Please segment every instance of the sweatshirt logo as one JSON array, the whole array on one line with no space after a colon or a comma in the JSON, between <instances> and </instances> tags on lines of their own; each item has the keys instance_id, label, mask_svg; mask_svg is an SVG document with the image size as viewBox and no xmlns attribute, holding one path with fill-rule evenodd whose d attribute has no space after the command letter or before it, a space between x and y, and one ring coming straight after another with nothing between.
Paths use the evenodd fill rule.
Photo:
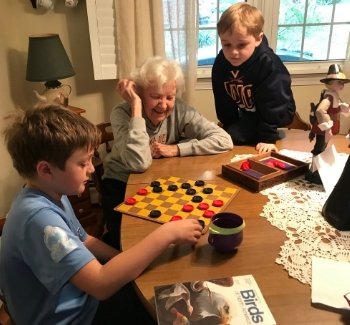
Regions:
<instances>
[{"instance_id":1,"label":"sweatshirt logo","mask_svg":"<svg viewBox=\"0 0 350 325\"><path fill-rule=\"evenodd\" d=\"M233 100L237 104L239 108L251 112L255 112L256 108L253 101L252 94L252 85L244 85L242 79L238 77L240 71L231 71L232 78L224 83L225 88L226 92Z\"/></svg>"},{"instance_id":2,"label":"sweatshirt logo","mask_svg":"<svg viewBox=\"0 0 350 325\"><path fill-rule=\"evenodd\" d=\"M150 145L151 145L156 142L163 144L166 144L167 138L167 134L159 134L155 136L150 138Z\"/></svg>"}]
</instances>

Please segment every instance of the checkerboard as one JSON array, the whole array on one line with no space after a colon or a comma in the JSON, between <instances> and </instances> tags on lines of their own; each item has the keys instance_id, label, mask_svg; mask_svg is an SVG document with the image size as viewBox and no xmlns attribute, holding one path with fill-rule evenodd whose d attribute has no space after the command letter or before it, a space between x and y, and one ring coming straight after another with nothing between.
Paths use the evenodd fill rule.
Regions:
<instances>
[{"instance_id":1,"label":"checkerboard","mask_svg":"<svg viewBox=\"0 0 350 325\"><path fill-rule=\"evenodd\" d=\"M159 193L153 192L154 186L149 185L136 191L143 194L136 193L132 197L126 198L124 202L117 206L116 210L129 215L160 223L165 223L171 221L174 217L178 219L194 218L200 220L204 223L204 229L208 226L212 215L222 211L238 192L238 189L233 187L227 187L215 184L211 184L204 181L204 185L200 186L196 185L196 181L173 176L168 177L163 177L156 179L152 184L159 181L159 185L163 190ZM188 183L191 189L195 189L196 193L192 195L186 194L187 189L181 187L183 183ZM202 202L192 202L193 196L198 196L202 197ZM177 191L172 191L168 190L168 185L177 185ZM153 210L158 210L159 217L151 217L150 215ZM192 206L193 210L188 212L184 211L184 206ZM202 191L209 188L213 190L211 194L206 194ZM207 209L203 209L203 206L207 206Z\"/></svg>"}]
</instances>

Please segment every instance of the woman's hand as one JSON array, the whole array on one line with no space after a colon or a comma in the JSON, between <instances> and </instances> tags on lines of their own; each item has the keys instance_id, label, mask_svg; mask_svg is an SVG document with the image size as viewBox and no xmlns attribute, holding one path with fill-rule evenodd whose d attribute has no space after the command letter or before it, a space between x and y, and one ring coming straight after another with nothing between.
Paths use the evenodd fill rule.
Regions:
<instances>
[{"instance_id":1,"label":"woman's hand","mask_svg":"<svg viewBox=\"0 0 350 325\"><path fill-rule=\"evenodd\" d=\"M132 81L127 79L122 79L118 82L117 87L117 89L119 93L124 100L130 104L132 112L132 117L141 117L142 115L142 102L140 97L137 92L135 82Z\"/></svg>"},{"instance_id":2,"label":"woman's hand","mask_svg":"<svg viewBox=\"0 0 350 325\"><path fill-rule=\"evenodd\" d=\"M158 142L154 142L150 145L151 151L151 153L153 158L170 157L174 157L179 155L179 149L177 145L171 145L163 144Z\"/></svg>"},{"instance_id":3,"label":"woman's hand","mask_svg":"<svg viewBox=\"0 0 350 325\"><path fill-rule=\"evenodd\" d=\"M123 99L129 103L130 103L136 99L139 99L139 97L136 91L136 86L135 82L132 81L127 79L122 79L118 82L117 87L117 91L119 92Z\"/></svg>"},{"instance_id":4,"label":"woman's hand","mask_svg":"<svg viewBox=\"0 0 350 325\"><path fill-rule=\"evenodd\" d=\"M264 143L261 142L256 145L256 150L257 150L259 154L273 151L278 152L278 151L277 147L274 144Z\"/></svg>"}]
</instances>

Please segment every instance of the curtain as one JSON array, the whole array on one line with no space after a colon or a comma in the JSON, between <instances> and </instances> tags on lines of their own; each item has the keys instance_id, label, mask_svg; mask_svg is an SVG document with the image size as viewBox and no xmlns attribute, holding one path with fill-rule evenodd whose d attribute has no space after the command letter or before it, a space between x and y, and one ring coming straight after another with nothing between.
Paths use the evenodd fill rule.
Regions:
<instances>
[{"instance_id":1,"label":"curtain","mask_svg":"<svg viewBox=\"0 0 350 325\"><path fill-rule=\"evenodd\" d=\"M143 63L146 58L157 55L164 56L178 61L182 67L185 77L185 84L186 88L182 97L188 103L193 105L197 75L196 71L197 67L197 46L198 42L197 29L197 0L114 0L115 2L117 54L118 78L124 78L129 76L132 71Z\"/></svg>"},{"instance_id":2,"label":"curtain","mask_svg":"<svg viewBox=\"0 0 350 325\"><path fill-rule=\"evenodd\" d=\"M140 66L148 57L158 55L163 57L165 52L163 26L162 0L115 0L115 13L116 29L117 75L119 79L129 77L130 73L134 71L136 67Z\"/></svg>"},{"instance_id":3,"label":"curtain","mask_svg":"<svg viewBox=\"0 0 350 325\"><path fill-rule=\"evenodd\" d=\"M344 63L344 67L343 69L345 74L348 79L350 78L350 34L349 32L348 41L346 55L345 61ZM347 87L349 87L348 85Z\"/></svg>"},{"instance_id":4,"label":"curtain","mask_svg":"<svg viewBox=\"0 0 350 325\"><path fill-rule=\"evenodd\" d=\"M183 97L186 102L193 105L194 101L194 96L197 78L197 59L198 33L197 0L163 0L163 6L164 18L166 29L166 57L177 60L181 65L185 75L185 84L186 88Z\"/></svg>"}]
</instances>

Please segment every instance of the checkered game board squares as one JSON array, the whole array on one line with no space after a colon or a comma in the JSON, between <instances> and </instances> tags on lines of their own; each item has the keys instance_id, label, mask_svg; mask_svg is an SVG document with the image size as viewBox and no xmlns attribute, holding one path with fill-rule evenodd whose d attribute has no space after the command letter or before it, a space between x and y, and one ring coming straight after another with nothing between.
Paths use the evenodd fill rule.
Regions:
<instances>
[{"instance_id":1,"label":"checkered game board squares","mask_svg":"<svg viewBox=\"0 0 350 325\"><path fill-rule=\"evenodd\" d=\"M198 209L200 202L196 203L191 200L195 194L203 198L202 203L207 203L214 214L221 212L237 193L239 189L232 187L226 187L205 182L203 186L199 186L195 185L195 181L172 176L159 178L157 180L162 188L162 192L158 193L153 192L153 188L150 184L144 188L148 191L146 195L141 195L136 193L132 197L135 204L127 204L126 201L116 207L116 210L129 215L138 217L155 222L162 223L169 222L173 216L179 216L184 219L187 218L195 218L203 221L206 227L209 223L211 219L203 216L205 211ZM180 187L184 183L189 183L192 189L196 189L196 193L193 195L186 194L186 189ZM194 208L191 212L186 212L182 210L185 204L191 204ZM158 218L151 218L150 213L154 210L159 210L161 214ZM214 200L219 200L223 201L223 205L218 207L212 205ZM172 191L168 190L168 185L177 185L177 191ZM202 193L204 188L210 188L214 191L210 194Z\"/></svg>"}]
</instances>

